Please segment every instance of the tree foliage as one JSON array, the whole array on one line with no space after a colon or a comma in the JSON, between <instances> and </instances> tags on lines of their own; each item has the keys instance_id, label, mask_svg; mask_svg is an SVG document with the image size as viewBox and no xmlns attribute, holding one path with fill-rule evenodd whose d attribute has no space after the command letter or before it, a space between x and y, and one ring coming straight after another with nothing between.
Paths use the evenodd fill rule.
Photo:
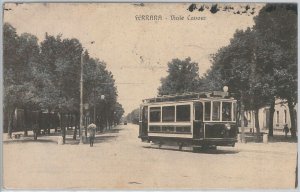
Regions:
<instances>
[{"instance_id":1,"label":"tree foliage","mask_svg":"<svg viewBox=\"0 0 300 192\"><path fill-rule=\"evenodd\" d=\"M234 94L237 99L242 99L245 105L246 109L258 111L259 108L271 104L271 109L270 122L273 122L274 104L276 96L277 97L288 101L290 110L292 110L297 102L297 6L296 4L268 4L261 9L257 17L255 17L255 24L253 29L241 30L236 31L228 46L223 47L213 56L211 69L206 74L203 80L204 84L209 89L220 89L221 86L225 85L229 86L230 91ZM295 127L293 114L291 115L292 123L292 127ZM258 119L255 121L258 123Z\"/></svg>"},{"instance_id":2,"label":"tree foliage","mask_svg":"<svg viewBox=\"0 0 300 192\"><path fill-rule=\"evenodd\" d=\"M197 63L193 62L191 62L191 58L187 58L184 60L174 59L170 62L168 64L168 71L167 69L168 74L167 77L161 79L161 85L158 89L158 94L160 95L175 94L177 93L192 92L196 91L200 89L200 85L199 68Z\"/></svg>"},{"instance_id":3,"label":"tree foliage","mask_svg":"<svg viewBox=\"0 0 300 192\"><path fill-rule=\"evenodd\" d=\"M124 112L121 104L117 103L117 90L112 73L106 69L106 64L98 59L90 58L87 51L83 54L83 47L79 40L74 38L70 39L63 39L61 34L54 36L46 34L44 40L39 44L37 38L33 35L25 33L18 35L15 28L6 22L3 27L4 67L4 112L9 120L12 120L13 113L16 108L25 108L29 110L39 110L51 112L70 113L76 114L79 118L80 98L80 86L81 58L83 57L84 98L84 102L94 106L102 106L96 111L101 118L101 122L109 122L110 126L114 122L119 122ZM100 98L102 94L106 96L104 102Z\"/></svg>"}]
</instances>

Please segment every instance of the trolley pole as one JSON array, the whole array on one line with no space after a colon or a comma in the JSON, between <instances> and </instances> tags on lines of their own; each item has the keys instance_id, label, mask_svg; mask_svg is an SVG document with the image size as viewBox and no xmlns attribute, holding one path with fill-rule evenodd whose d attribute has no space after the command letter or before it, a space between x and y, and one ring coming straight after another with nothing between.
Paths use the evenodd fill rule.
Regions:
<instances>
[{"instance_id":1,"label":"trolley pole","mask_svg":"<svg viewBox=\"0 0 300 192\"><path fill-rule=\"evenodd\" d=\"M83 144L83 132L82 134L84 126L83 123L83 52L81 55L81 65L80 82L80 119L79 134L80 140L79 144Z\"/></svg>"}]
</instances>

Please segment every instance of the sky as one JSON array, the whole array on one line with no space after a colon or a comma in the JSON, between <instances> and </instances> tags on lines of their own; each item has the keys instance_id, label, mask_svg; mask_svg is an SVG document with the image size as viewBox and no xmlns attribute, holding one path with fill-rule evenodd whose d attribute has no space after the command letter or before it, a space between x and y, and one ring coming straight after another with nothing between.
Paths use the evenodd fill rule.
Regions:
<instances>
[{"instance_id":1,"label":"sky","mask_svg":"<svg viewBox=\"0 0 300 192\"><path fill-rule=\"evenodd\" d=\"M202 12L196 10L192 12L187 10L190 4L186 3L147 3L142 6L126 3L27 3L19 4L9 3L4 5L5 9L3 19L14 26L19 34L26 32L37 36L40 42L44 40L45 34L54 35L62 34L62 38L77 38L89 52L92 57L98 58L106 63L108 69L113 73L118 91L118 101L122 104L126 114L139 107L143 99L157 96L157 89L160 85L160 78L167 76L167 64L174 58L183 59L190 57L193 62L197 62L199 66L199 75L202 76L211 66L211 55L217 52L222 47L228 45L236 29L245 29L254 25L253 18L264 4L248 4L257 11L253 14L236 14L232 12L220 11L214 14L207 9ZM136 17L142 15L156 15L161 16L163 20L137 20ZM188 20L188 17L204 17L204 20ZM242 10L241 4L231 4L237 10ZM171 20L172 15L185 18L182 20ZM218 4L222 8L226 4ZM195 4L199 7L203 4ZM89 44L92 40L95 44Z\"/></svg>"}]
</instances>

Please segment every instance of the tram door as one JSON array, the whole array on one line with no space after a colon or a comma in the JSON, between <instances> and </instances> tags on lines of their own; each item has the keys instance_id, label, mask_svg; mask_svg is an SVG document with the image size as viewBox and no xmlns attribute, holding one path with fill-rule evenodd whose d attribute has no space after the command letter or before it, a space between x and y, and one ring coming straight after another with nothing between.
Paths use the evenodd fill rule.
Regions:
<instances>
[{"instance_id":1,"label":"tram door","mask_svg":"<svg viewBox=\"0 0 300 192\"><path fill-rule=\"evenodd\" d=\"M198 139L203 138L203 103L201 102L195 102L194 105L194 113L193 130L193 137L194 139Z\"/></svg>"},{"instance_id":2,"label":"tram door","mask_svg":"<svg viewBox=\"0 0 300 192\"><path fill-rule=\"evenodd\" d=\"M148 130L147 132L148 126L148 106L143 106L141 110L140 117L140 136L147 136L148 134Z\"/></svg>"}]
</instances>

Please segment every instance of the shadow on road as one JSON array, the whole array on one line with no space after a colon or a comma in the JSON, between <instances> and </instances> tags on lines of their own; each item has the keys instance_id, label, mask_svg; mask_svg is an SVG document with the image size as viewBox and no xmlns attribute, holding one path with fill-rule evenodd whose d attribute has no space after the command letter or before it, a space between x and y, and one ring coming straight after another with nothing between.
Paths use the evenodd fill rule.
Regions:
<instances>
[{"instance_id":1,"label":"shadow on road","mask_svg":"<svg viewBox=\"0 0 300 192\"><path fill-rule=\"evenodd\" d=\"M36 140L28 138L28 139L13 140L9 140L3 141L4 144L8 144L19 143L50 143L57 144L57 141L51 140L39 139L39 138Z\"/></svg>"},{"instance_id":2,"label":"shadow on road","mask_svg":"<svg viewBox=\"0 0 300 192\"><path fill-rule=\"evenodd\" d=\"M105 133L119 133L119 131L123 130L119 128L117 129L115 129L105 130Z\"/></svg>"},{"instance_id":3,"label":"shadow on road","mask_svg":"<svg viewBox=\"0 0 300 192\"><path fill-rule=\"evenodd\" d=\"M101 143L110 141L116 138L118 136L96 136L94 142L95 143Z\"/></svg>"},{"instance_id":4,"label":"shadow on road","mask_svg":"<svg viewBox=\"0 0 300 192\"><path fill-rule=\"evenodd\" d=\"M152 149L163 150L172 151L185 152L192 153L196 153L203 154L201 153L208 154L235 154L240 152L238 151L229 150L219 149L207 149L203 150L199 149L195 150L182 150L171 148L160 148L149 146L143 146L143 148Z\"/></svg>"},{"instance_id":5,"label":"shadow on road","mask_svg":"<svg viewBox=\"0 0 300 192\"><path fill-rule=\"evenodd\" d=\"M282 142L295 143L297 143L297 138L291 138L290 134L286 139L284 135L273 135L275 136L271 137L269 135L268 142L273 143L278 142Z\"/></svg>"}]
</instances>

